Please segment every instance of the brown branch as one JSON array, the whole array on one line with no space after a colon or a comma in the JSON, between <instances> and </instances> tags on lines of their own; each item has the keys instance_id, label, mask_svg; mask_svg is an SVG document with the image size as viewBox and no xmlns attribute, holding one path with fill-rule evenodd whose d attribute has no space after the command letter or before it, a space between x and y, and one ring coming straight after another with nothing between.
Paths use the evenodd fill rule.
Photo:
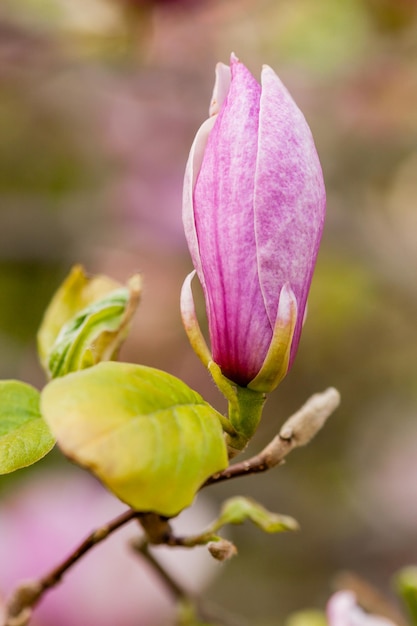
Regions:
<instances>
[{"instance_id":1,"label":"brown branch","mask_svg":"<svg viewBox=\"0 0 417 626\"><path fill-rule=\"evenodd\" d=\"M140 550L157 571L177 598L187 598L186 594L170 577L149 552L147 548L147 544L190 545L188 538L175 537L172 533L167 519L156 514L140 512L129 509L105 525L95 530L60 564L42 578L21 584L13 593L7 604L5 621L2 626L28 626L31 617L32 609L39 601L45 592L59 583L63 575L83 556L96 545L104 540L112 533L130 521L138 519L145 530L148 540ZM313 395L300 410L287 420L276 437L258 454L248 460L232 465L225 470L212 476L204 483L203 487L236 477L262 472L282 463L284 458L292 449L307 444L317 433L340 402L339 393L332 387L322 393Z\"/></svg>"},{"instance_id":2,"label":"brown branch","mask_svg":"<svg viewBox=\"0 0 417 626\"><path fill-rule=\"evenodd\" d=\"M234 616L211 604L205 602L201 602L191 594L182 588L161 565L159 561L154 556L149 549L151 542L139 539L131 542L133 549L139 553L157 572L165 584L172 596L177 600L188 606L199 618L209 622L214 621L225 626L246 626L246 622L240 617ZM173 543L167 543L167 545L184 545L179 538L172 537Z\"/></svg>"},{"instance_id":3,"label":"brown branch","mask_svg":"<svg viewBox=\"0 0 417 626\"><path fill-rule=\"evenodd\" d=\"M178 600L189 599L189 595L169 574L162 566L149 550L150 542L141 540L136 541L134 540L131 544L135 551L141 554L141 555L157 572L174 598Z\"/></svg>"},{"instance_id":4,"label":"brown branch","mask_svg":"<svg viewBox=\"0 0 417 626\"><path fill-rule=\"evenodd\" d=\"M142 513L129 509L108 523L95 530L61 563L45 576L38 580L28 581L21 584L13 593L7 604L6 611L7 609L6 620L3 626L26 626L29 622L31 615L32 609L39 601L44 593L49 589L59 583L63 575L85 554L92 548L128 522L141 517Z\"/></svg>"},{"instance_id":5,"label":"brown branch","mask_svg":"<svg viewBox=\"0 0 417 626\"><path fill-rule=\"evenodd\" d=\"M44 591L58 583L65 572L83 556L87 552L96 545L101 542L114 532L127 523L141 516L142 513L129 509L105 525L92 532L78 547L71 555L46 576L39 581Z\"/></svg>"},{"instance_id":6,"label":"brown branch","mask_svg":"<svg viewBox=\"0 0 417 626\"><path fill-rule=\"evenodd\" d=\"M264 472L282 463L284 459L294 448L307 445L323 426L328 418L338 406L340 402L340 394L335 388L329 388L325 392L313 395L302 407L285 422L277 436L258 454L245 461L231 465L223 471L213 475L204 483L203 487L216 483L242 476Z\"/></svg>"}]
</instances>

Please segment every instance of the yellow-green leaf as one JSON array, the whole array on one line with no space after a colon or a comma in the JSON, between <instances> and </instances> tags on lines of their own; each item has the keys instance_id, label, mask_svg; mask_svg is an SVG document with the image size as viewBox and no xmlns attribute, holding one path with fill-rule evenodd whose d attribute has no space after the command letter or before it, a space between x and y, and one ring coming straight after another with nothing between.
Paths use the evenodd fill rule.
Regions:
<instances>
[{"instance_id":1,"label":"yellow-green leaf","mask_svg":"<svg viewBox=\"0 0 417 626\"><path fill-rule=\"evenodd\" d=\"M194 391L178 379L162 371L140 365L112 362L108 362L52 381L47 385L42 393L41 405L43 414L64 453L79 464L89 469L118 497L137 510L154 512L171 517L191 503L198 489L210 475L225 468L228 462L219 414Z\"/></svg>"},{"instance_id":2,"label":"yellow-green leaf","mask_svg":"<svg viewBox=\"0 0 417 626\"><path fill-rule=\"evenodd\" d=\"M54 446L55 441L41 415L39 409L39 392L28 384L13 380L0 381L0 474L6 474L30 465L44 457Z\"/></svg>"},{"instance_id":3,"label":"yellow-green leaf","mask_svg":"<svg viewBox=\"0 0 417 626\"><path fill-rule=\"evenodd\" d=\"M38 333L38 350L43 367L50 379L114 358L127 334L130 322L139 301L141 282L139 275L132 276L126 287L104 275L88 277L81 266L75 266L54 296L46 312Z\"/></svg>"},{"instance_id":4,"label":"yellow-green leaf","mask_svg":"<svg viewBox=\"0 0 417 626\"><path fill-rule=\"evenodd\" d=\"M216 521L212 529L216 530L227 524L240 524L249 519L262 530L269 533L298 530L298 523L294 518L273 513L267 510L253 499L241 496L236 496L225 501L221 510L220 516Z\"/></svg>"},{"instance_id":5,"label":"yellow-green leaf","mask_svg":"<svg viewBox=\"0 0 417 626\"><path fill-rule=\"evenodd\" d=\"M405 567L397 573L394 578L394 583L396 588L407 608L410 619L410 622L413 626L417 626L417 565Z\"/></svg>"}]
</instances>

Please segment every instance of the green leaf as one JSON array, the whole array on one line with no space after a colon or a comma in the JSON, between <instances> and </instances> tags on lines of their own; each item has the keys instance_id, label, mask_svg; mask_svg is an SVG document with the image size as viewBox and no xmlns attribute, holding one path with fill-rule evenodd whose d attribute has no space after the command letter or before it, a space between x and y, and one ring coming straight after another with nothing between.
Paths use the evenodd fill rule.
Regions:
<instances>
[{"instance_id":1,"label":"green leaf","mask_svg":"<svg viewBox=\"0 0 417 626\"><path fill-rule=\"evenodd\" d=\"M38 334L38 348L41 362L49 378L65 375L69 372L87 368L99 362L114 358L127 334L130 322L139 301L141 283L139 275L132 276L126 287L103 275L88 278L81 266L75 266L54 296L46 312Z\"/></svg>"},{"instance_id":2,"label":"green leaf","mask_svg":"<svg viewBox=\"0 0 417 626\"><path fill-rule=\"evenodd\" d=\"M397 573L394 579L395 586L399 594L402 598L407 608L411 620L411 624L417 626L417 566L409 566Z\"/></svg>"},{"instance_id":3,"label":"green leaf","mask_svg":"<svg viewBox=\"0 0 417 626\"><path fill-rule=\"evenodd\" d=\"M42 392L41 405L43 414L64 453L77 463L89 469L118 497L137 510L154 512L172 517L191 503L198 489L210 475L225 468L228 462L219 414L194 391L178 379L162 371L143 366L116 362L109 362L51 381Z\"/></svg>"},{"instance_id":4,"label":"green leaf","mask_svg":"<svg viewBox=\"0 0 417 626\"><path fill-rule=\"evenodd\" d=\"M227 524L241 524L247 520L251 521L262 530L269 533L298 530L299 527L297 521L291 517L273 513L269 511L252 499L241 496L236 496L225 501L221 510L220 516L211 530L217 530L221 527Z\"/></svg>"},{"instance_id":5,"label":"green leaf","mask_svg":"<svg viewBox=\"0 0 417 626\"><path fill-rule=\"evenodd\" d=\"M307 609L309 610L299 611L290 615L285 622L285 626L327 626L328 622L325 613L322 611L314 609Z\"/></svg>"},{"instance_id":6,"label":"green leaf","mask_svg":"<svg viewBox=\"0 0 417 626\"><path fill-rule=\"evenodd\" d=\"M29 385L15 380L0 381L0 474L6 474L30 465L44 457L54 446L55 441L41 415L39 408L39 401L40 395L38 391Z\"/></svg>"}]
</instances>

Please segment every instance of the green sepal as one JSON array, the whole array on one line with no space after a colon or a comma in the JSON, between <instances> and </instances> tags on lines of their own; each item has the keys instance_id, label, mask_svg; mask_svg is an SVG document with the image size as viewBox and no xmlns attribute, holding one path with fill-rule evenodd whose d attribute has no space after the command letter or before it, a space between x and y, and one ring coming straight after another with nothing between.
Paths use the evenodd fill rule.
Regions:
<instances>
[{"instance_id":1,"label":"green sepal","mask_svg":"<svg viewBox=\"0 0 417 626\"><path fill-rule=\"evenodd\" d=\"M227 524L241 524L247 520L249 520L265 532L270 533L299 530L299 526L297 522L294 518L270 512L253 499L241 496L237 496L229 499L224 502L219 517L211 527L213 532Z\"/></svg>"},{"instance_id":2,"label":"green sepal","mask_svg":"<svg viewBox=\"0 0 417 626\"><path fill-rule=\"evenodd\" d=\"M406 606L413 626L417 626L417 566L409 566L399 571L396 575L394 579L395 588Z\"/></svg>"},{"instance_id":3,"label":"green sepal","mask_svg":"<svg viewBox=\"0 0 417 626\"><path fill-rule=\"evenodd\" d=\"M49 378L53 378L65 375L73 371L84 369L99 362L114 359L127 334L130 322L138 304L140 295L141 281L138 275L133 276L125 286L103 275L88 277L81 266L75 266L54 296L44 316L38 335L38 349L41 363Z\"/></svg>"},{"instance_id":4,"label":"green sepal","mask_svg":"<svg viewBox=\"0 0 417 626\"><path fill-rule=\"evenodd\" d=\"M46 386L41 395L42 412L64 453L78 464L87 468L94 474L118 497L136 510L152 511L170 518L191 503L197 491L209 476L228 467L227 453L219 414L195 392L179 379L159 370L139 365L113 362L108 362L52 381Z\"/></svg>"},{"instance_id":5,"label":"green sepal","mask_svg":"<svg viewBox=\"0 0 417 626\"><path fill-rule=\"evenodd\" d=\"M267 397L265 393L252 390L246 387L241 387L228 379L223 375L220 368L214 361L210 361L208 365L209 370L215 383L218 388L228 401L229 406L228 417L231 428L225 430L228 434L226 439L229 449L229 457L231 458L244 449L255 433L261 418L265 402Z\"/></svg>"},{"instance_id":6,"label":"green sepal","mask_svg":"<svg viewBox=\"0 0 417 626\"><path fill-rule=\"evenodd\" d=\"M30 465L44 457L54 446L55 441L47 425L42 418L39 408L40 393L30 385L14 380L0 381L0 474L6 474Z\"/></svg>"}]
</instances>

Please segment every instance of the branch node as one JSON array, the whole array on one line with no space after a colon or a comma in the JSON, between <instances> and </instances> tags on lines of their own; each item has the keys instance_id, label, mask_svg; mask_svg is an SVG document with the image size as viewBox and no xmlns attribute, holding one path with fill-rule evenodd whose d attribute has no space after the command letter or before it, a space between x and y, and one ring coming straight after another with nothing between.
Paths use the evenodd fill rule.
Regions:
<instances>
[{"instance_id":1,"label":"branch node","mask_svg":"<svg viewBox=\"0 0 417 626\"><path fill-rule=\"evenodd\" d=\"M27 607L21 611L18 615L14 616L9 616L6 618L6 622L4 622L4 626L28 626L32 615L32 609Z\"/></svg>"},{"instance_id":2,"label":"branch node","mask_svg":"<svg viewBox=\"0 0 417 626\"><path fill-rule=\"evenodd\" d=\"M203 486L206 486L236 477L263 472L284 463L284 459L294 448L305 445L314 437L323 426L328 418L338 406L340 402L340 393L334 388L328 388L326 391L312 395L303 406L285 422L277 436L258 454L245 461L231 465L223 471L215 474L206 481Z\"/></svg>"},{"instance_id":3,"label":"branch node","mask_svg":"<svg viewBox=\"0 0 417 626\"><path fill-rule=\"evenodd\" d=\"M37 603L43 592L43 586L39 581L33 580L22 582L14 591L7 604L7 615L5 623L5 626L26 626L29 622L32 612L32 607Z\"/></svg>"},{"instance_id":4,"label":"branch node","mask_svg":"<svg viewBox=\"0 0 417 626\"><path fill-rule=\"evenodd\" d=\"M285 422L279 433L279 437L286 442L291 443L295 447L303 446L310 442L311 440L323 426L329 417L340 404L340 393L334 388L328 388L326 391L312 395L303 406Z\"/></svg>"}]
</instances>

